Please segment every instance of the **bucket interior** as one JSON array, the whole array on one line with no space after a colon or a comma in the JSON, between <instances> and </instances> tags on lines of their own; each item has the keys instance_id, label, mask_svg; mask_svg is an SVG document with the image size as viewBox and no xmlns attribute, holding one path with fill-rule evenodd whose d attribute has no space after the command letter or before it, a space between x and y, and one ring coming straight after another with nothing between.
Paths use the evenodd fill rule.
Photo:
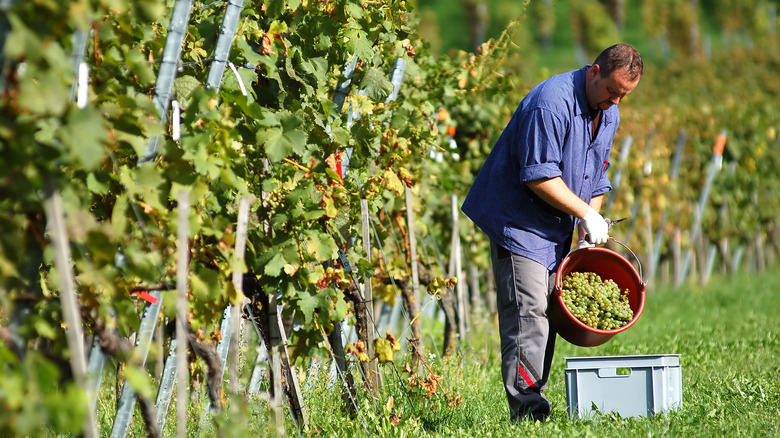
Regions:
<instances>
[{"instance_id":1,"label":"bucket interior","mask_svg":"<svg viewBox=\"0 0 780 438\"><path fill-rule=\"evenodd\" d=\"M575 344L585 346L594 346L607 341L611 336L628 328L637 320L643 310L645 285L633 265L626 259L616 252L607 248L597 247L590 247L574 251L568 255L559 268L556 277L556 303L560 308L560 312L556 312L562 336ZM563 279L572 272L592 272L597 274L604 280L610 279L618 285L621 291L628 290L627 298L634 315L631 321L622 327L612 330L601 330L590 327L578 320L566 308L560 296L560 292Z\"/></svg>"}]
</instances>

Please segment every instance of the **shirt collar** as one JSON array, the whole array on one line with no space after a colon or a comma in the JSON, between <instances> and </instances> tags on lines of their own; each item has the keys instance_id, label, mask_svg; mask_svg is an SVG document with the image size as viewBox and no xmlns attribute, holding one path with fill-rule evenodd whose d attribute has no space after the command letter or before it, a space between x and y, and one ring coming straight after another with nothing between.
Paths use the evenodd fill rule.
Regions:
<instances>
[{"instance_id":1,"label":"shirt collar","mask_svg":"<svg viewBox=\"0 0 780 438\"><path fill-rule=\"evenodd\" d=\"M574 82L575 96L577 103L576 107L577 111L576 115L588 114L589 112L587 97L585 90L586 71L591 65L589 64L574 72ZM605 126L611 123L611 112L614 106L607 109L609 110L602 111L602 122Z\"/></svg>"},{"instance_id":2,"label":"shirt collar","mask_svg":"<svg viewBox=\"0 0 780 438\"><path fill-rule=\"evenodd\" d=\"M577 109L578 111L576 115L588 114L588 105L587 96L585 90L585 85L586 69L591 65L587 65L576 71L574 75L574 82L575 96L577 103Z\"/></svg>"}]
</instances>

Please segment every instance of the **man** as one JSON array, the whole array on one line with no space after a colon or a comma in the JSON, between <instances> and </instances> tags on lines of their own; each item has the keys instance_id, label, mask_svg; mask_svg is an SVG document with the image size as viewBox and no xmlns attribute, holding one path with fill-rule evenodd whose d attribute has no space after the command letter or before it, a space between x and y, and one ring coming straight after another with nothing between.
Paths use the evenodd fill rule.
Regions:
<instances>
[{"instance_id":1,"label":"man","mask_svg":"<svg viewBox=\"0 0 780 438\"><path fill-rule=\"evenodd\" d=\"M549 326L547 311L558 265L571 248L574 229L578 225L581 247L607 243L609 227L599 212L604 194L612 189L606 173L609 163L608 158L620 119L617 104L637 86L643 73L641 55L631 45L619 44L605 49L592 64L577 70L553 76L535 87L522 101L479 172L462 207L463 212L491 238L491 258L496 281L502 356L502 375L513 421L528 419L543 421L550 415L551 404L543 395L552 362L556 334ZM589 242L582 240L586 234Z\"/></svg>"}]
</instances>

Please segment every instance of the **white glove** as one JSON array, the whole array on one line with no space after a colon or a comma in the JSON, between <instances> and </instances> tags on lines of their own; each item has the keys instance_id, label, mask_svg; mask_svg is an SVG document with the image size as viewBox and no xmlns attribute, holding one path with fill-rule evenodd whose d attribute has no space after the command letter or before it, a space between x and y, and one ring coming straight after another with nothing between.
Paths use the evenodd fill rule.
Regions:
<instances>
[{"instance_id":1,"label":"white glove","mask_svg":"<svg viewBox=\"0 0 780 438\"><path fill-rule=\"evenodd\" d=\"M607 242L609 238L609 229L608 225L601 215L591 207L586 215L581 220L583 226L587 234L586 239L589 243L596 244L603 244Z\"/></svg>"},{"instance_id":2,"label":"white glove","mask_svg":"<svg viewBox=\"0 0 780 438\"><path fill-rule=\"evenodd\" d=\"M579 240L575 250L577 250L590 247L594 247L595 245L588 242L584 240Z\"/></svg>"}]
</instances>

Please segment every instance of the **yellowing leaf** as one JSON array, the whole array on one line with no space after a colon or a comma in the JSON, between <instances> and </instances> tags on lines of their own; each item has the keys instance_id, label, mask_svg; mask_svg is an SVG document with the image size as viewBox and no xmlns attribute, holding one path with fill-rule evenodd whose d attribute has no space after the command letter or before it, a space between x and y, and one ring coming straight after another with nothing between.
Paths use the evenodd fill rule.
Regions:
<instances>
[{"instance_id":1,"label":"yellowing leaf","mask_svg":"<svg viewBox=\"0 0 780 438\"><path fill-rule=\"evenodd\" d=\"M404 192L404 186L402 181L398 177L391 169L386 169L383 175L385 184L385 188L396 193L396 195L401 196Z\"/></svg>"},{"instance_id":2,"label":"yellowing leaf","mask_svg":"<svg viewBox=\"0 0 780 438\"><path fill-rule=\"evenodd\" d=\"M380 363L388 363L393 361L394 354L392 344L386 339L382 338L378 338L374 340L375 356Z\"/></svg>"}]
</instances>

